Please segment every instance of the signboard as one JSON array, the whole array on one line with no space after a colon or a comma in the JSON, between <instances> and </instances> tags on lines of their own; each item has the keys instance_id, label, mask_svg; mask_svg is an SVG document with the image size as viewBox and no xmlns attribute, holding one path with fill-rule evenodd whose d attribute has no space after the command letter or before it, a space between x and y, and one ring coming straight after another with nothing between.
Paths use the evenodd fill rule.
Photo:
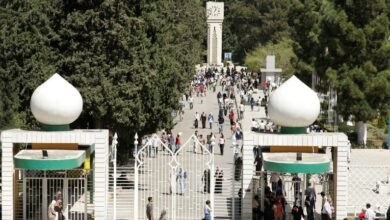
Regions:
<instances>
[{"instance_id":1,"label":"signboard","mask_svg":"<svg viewBox=\"0 0 390 220\"><path fill-rule=\"evenodd\" d=\"M232 53L230 52L226 52L228 53L224 53L224 60L227 61L232 61Z\"/></svg>"}]
</instances>

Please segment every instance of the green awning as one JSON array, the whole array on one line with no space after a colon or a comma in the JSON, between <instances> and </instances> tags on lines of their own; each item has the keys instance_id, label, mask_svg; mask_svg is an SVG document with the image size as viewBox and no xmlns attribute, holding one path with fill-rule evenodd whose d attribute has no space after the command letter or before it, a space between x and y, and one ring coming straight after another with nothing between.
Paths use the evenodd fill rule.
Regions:
<instances>
[{"instance_id":1,"label":"green awning","mask_svg":"<svg viewBox=\"0 0 390 220\"><path fill-rule=\"evenodd\" d=\"M330 171L330 160L327 156L323 154L309 153L302 153L302 160L298 161L296 159L296 153L263 153L263 160L264 170L267 171L277 172L284 173L325 173Z\"/></svg>"},{"instance_id":2,"label":"green awning","mask_svg":"<svg viewBox=\"0 0 390 220\"><path fill-rule=\"evenodd\" d=\"M14 156L14 162L15 168L33 170L65 170L77 168L81 166L85 162L86 154L84 150L47 150L47 158L43 158L43 150L23 150L19 152Z\"/></svg>"}]
</instances>

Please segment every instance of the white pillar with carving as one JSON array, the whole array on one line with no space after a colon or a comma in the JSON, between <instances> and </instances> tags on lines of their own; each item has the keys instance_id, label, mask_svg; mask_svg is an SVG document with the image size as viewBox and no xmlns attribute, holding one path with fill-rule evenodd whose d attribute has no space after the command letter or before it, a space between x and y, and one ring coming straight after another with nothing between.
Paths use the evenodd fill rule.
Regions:
<instances>
[{"instance_id":1,"label":"white pillar with carving","mask_svg":"<svg viewBox=\"0 0 390 220\"><path fill-rule=\"evenodd\" d=\"M207 2L206 6L207 12L208 33L207 44L207 50L208 52L207 57L207 61L208 65L215 66L223 66L222 59L222 24L224 17L224 2Z\"/></svg>"}]
</instances>

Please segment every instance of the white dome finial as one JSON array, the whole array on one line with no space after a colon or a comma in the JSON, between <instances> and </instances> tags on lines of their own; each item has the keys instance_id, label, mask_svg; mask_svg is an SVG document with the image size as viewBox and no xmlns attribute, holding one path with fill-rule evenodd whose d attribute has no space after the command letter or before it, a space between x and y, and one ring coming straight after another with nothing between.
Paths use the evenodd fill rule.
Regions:
<instances>
[{"instance_id":1,"label":"white dome finial","mask_svg":"<svg viewBox=\"0 0 390 220\"><path fill-rule=\"evenodd\" d=\"M30 104L31 110L35 118L40 122L44 124L51 125L61 125L70 124L78 118L82 111L83 101L79 91L63 78L56 73L37 88L34 92L31 98Z\"/></svg>"},{"instance_id":2,"label":"white dome finial","mask_svg":"<svg viewBox=\"0 0 390 220\"><path fill-rule=\"evenodd\" d=\"M301 82L297 77L293 76L289 79L271 94L270 99L268 106L269 116L272 121L279 125L287 127L305 127L311 125L317 118L320 112L320 102L316 93L310 88L302 82Z\"/></svg>"}]
</instances>

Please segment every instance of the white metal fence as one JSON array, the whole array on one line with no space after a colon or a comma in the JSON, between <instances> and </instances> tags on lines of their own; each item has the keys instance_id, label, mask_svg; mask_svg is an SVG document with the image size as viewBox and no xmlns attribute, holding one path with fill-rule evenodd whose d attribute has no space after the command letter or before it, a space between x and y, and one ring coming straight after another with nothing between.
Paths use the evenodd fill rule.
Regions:
<instances>
[{"instance_id":1,"label":"white metal fence","mask_svg":"<svg viewBox=\"0 0 390 220\"><path fill-rule=\"evenodd\" d=\"M154 135L147 140L147 141L136 154L135 171L134 219L146 219L146 207L149 197L153 197L154 213L154 217L157 218L165 212L168 219L203 219L205 201L210 200L214 205L214 187L215 183L214 172L214 157L207 147L201 144L197 138L193 136L180 146L170 145L163 143L158 136Z\"/></svg>"},{"instance_id":2,"label":"white metal fence","mask_svg":"<svg viewBox=\"0 0 390 220\"><path fill-rule=\"evenodd\" d=\"M390 204L390 166L378 166L370 165L372 166L362 165L351 165L349 168L348 200L348 212L351 214L355 214L360 212L362 208L365 208L366 203L370 203L373 208L377 211L385 214Z\"/></svg>"},{"instance_id":3,"label":"white metal fence","mask_svg":"<svg viewBox=\"0 0 390 220\"><path fill-rule=\"evenodd\" d=\"M58 191L62 192L63 213L66 219L81 220L91 219L93 215L92 202L93 191L91 186L92 184L92 180L84 170L74 169L76 170L49 171L27 170L15 170L16 181L15 208L15 219L38 220L46 220L48 217L48 207Z\"/></svg>"},{"instance_id":4,"label":"white metal fence","mask_svg":"<svg viewBox=\"0 0 390 220\"><path fill-rule=\"evenodd\" d=\"M128 220L133 219L134 211L134 168L129 166L124 166L122 167L117 167L117 175L116 179L117 183L117 187L116 194L117 194L116 203L117 219L123 220L127 219ZM113 188L114 186L114 172L113 167L110 167L109 172L109 190L108 213L108 219L114 219L114 200L113 202L114 192Z\"/></svg>"}]
</instances>

